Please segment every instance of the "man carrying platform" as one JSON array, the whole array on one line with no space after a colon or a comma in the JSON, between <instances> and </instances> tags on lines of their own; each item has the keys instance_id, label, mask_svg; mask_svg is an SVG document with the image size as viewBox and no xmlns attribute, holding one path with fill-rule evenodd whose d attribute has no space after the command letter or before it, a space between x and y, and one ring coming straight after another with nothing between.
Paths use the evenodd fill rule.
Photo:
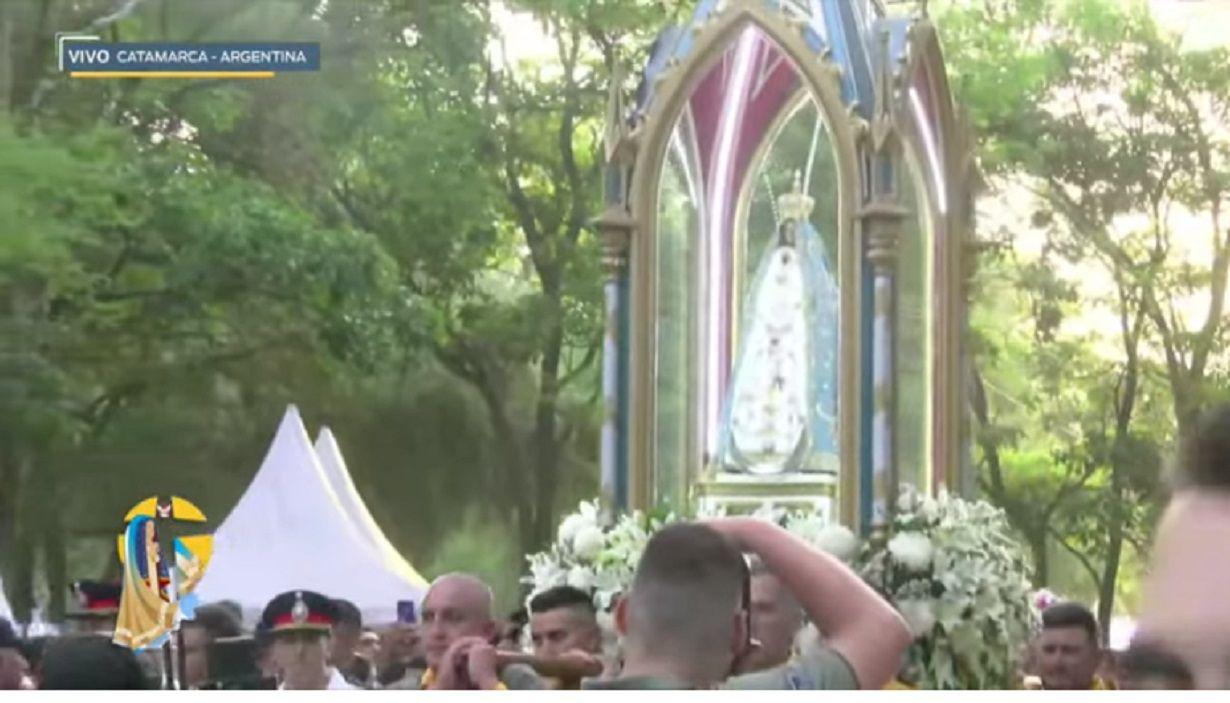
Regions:
<instances>
[{"instance_id":1,"label":"man carrying platform","mask_svg":"<svg viewBox=\"0 0 1230 703\"><path fill-rule=\"evenodd\" d=\"M618 605L615 614L616 627L624 639L624 666L617 679L585 681L585 689L702 689L717 688L762 690L882 688L893 677L912 637L906 624L892 607L839 561L813 548L776 525L754 518L730 518L697 523L679 523L666 527L652 537L639 564L630 592ZM734 677L756 646L750 627L750 573L742 552L758 557L792 594L812 622L826 635L824 645L810 649L786 665Z\"/></svg>"},{"instance_id":2,"label":"man carrying platform","mask_svg":"<svg viewBox=\"0 0 1230 703\"><path fill-rule=\"evenodd\" d=\"M522 664L499 665L494 643L499 633L493 614L493 598L490 588L476 576L458 573L442 576L433 582L424 598L422 610L422 634L425 647L427 669L417 681L404 680L387 688L461 690L468 689L491 690L526 689L534 690L546 688L545 684L530 667Z\"/></svg>"}]
</instances>

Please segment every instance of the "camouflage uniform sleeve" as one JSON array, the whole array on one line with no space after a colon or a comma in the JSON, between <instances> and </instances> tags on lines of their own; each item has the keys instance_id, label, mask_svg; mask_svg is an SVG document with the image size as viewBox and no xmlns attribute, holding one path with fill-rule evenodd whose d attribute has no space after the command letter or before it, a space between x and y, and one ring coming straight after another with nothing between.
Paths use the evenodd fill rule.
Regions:
<instances>
[{"instance_id":1,"label":"camouflage uniform sleeve","mask_svg":"<svg viewBox=\"0 0 1230 703\"><path fill-rule=\"evenodd\" d=\"M850 666L838 652L826 647L815 647L785 665L775 668L734 677L726 681L722 688L732 690L854 690L860 687Z\"/></svg>"},{"instance_id":2,"label":"camouflage uniform sleeve","mask_svg":"<svg viewBox=\"0 0 1230 703\"><path fill-rule=\"evenodd\" d=\"M501 671L501 680L509 690L542 690L548 688L545 681L530 667L524 664L510 664Z\"/></svg>"}]
</instances>

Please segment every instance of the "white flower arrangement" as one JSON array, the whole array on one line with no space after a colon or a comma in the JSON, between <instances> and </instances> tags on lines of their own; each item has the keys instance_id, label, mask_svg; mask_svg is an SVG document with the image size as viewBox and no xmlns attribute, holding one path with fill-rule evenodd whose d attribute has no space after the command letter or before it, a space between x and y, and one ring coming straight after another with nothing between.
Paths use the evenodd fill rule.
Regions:
<instances>
[{"instance_id":1,"label":"white flower arrangement","mask_svg":"<svg viewBox=\"0 0 1230 703\"><path fill-rule=\"evenodd\" d=\"M677 519L674 515L656 517L637 512L620 516L612 526L604 527L601 523L598 501L580 503L577 511L568 515L561 521L554 544L548 550L527 556L529 574L521 580L531 588L525 607L533 596L550 588L566 585L591 593L604 635L604 646L610 655L615 645L612 611L618 596L626 591L631 584L637 564L650 536L664 525ZM529 632L527 627L524 636L528 638Z\"/></svg>"},{"instance_id":2,"label":"white flower arrangement","mask_svg":"<svg viewBox=\"0 0 1230 703\"><path fill-rule=\"evenodd\" d=\"M860 544L859 538L850 530L843 525L828 522L824 514L817 511L797 508L789 509L765 505L753 512L750 516L776 523L800 539L846 563L851 563L858 556ZM703 515L703 517L723 517L726 513L719 509Z\"/></svg>"},{"instance_id":3,"label":"white flower arrangement","mask_svg":"<svg viewBox=\"0 0 1230 703\"><path fill-rule=\"evenodd\" d=\"M637 512L619 517L613 526L603 527L600 522L597 501L581 502L577 511L564 517L558 529L556 541L548 550L527 557L530 573L523 580L530 588L531 596L553 587L567 585L592 593L599 614L609 613L617 596L630 586L637 563L650 536L664 525L679 519L677 515L650 516ZM826 523L821 516L811 511L763 508L753 513L755 517L775 522L802 539L848 563L858 555L859 539L845 526ZM719 517L721 512L712 512L703 517Z\"/></svg>"},{"instance_id":4,"label":"white flower arrangement","mask_svg":"<svg viewBox=\"0 0 1230 703\"><path fill-rule=\"evenodd\" d=\"M931 689L970 689L1011 688L1015 682L1016 660L1036 624L1037 616L1030 585L1028 563L1021 554L1002 511L985 502L971 502L943 494L937 500L907 489L901 496L892 522L880 543L866 542L860 561L860 573L865 580L895 603L917 638L910 651L907 673L919 687Z\"/></svg>"},{"instance_id":5,"label":"white flower arrangement","mask_svg":"<svg viewBox=\"0 0 1230 703\"><path fill-rule=\"evenodd\" d=\"M530 574L522 580L530 587L531 595L558 586L567 585L593 593L595 607L602 613L609 613L616 597L630 586L637 562L651 534L665 524L676 519L673 515L662 518L650 517L638 512L620 516L613 526L602 527L599 517L599 507L596 501L581 502L577 511L565 517L560 524L555 543L547 550L527 557Z\"/></svg>"},{"instance_id":6,"label":"white flower arrangement","mask_svg":"<svg viewBox=\"0 0 1230 703\"><path fill-rule=\"evenodd\" d=\"M870 584L894 603L918 638L908 654L907 674L913 684L930 689L1010 688L1014 682L1017 658L1037 624L1037 610L1029 584L1027 563L1014 541L1003 512L989 504L942 495L935 499L906 490L901 496L894 519L882 539L863 542L845 526L830 523L814 511L762 508L752 516L775 522L799 538L849 564ZM591 592L610 647L614 645L610 613L617 597L630 586L639 558L651 534L679 518L673 514L657 517L636 513L621 516L609 527L601 526L597 501L584 503L562 520L555 543L547 550L527 557L530 574L524 578L531 595L564 584ZM717 517L721 513L707 513L702 517Z\"/></svg>"}]
</instances>

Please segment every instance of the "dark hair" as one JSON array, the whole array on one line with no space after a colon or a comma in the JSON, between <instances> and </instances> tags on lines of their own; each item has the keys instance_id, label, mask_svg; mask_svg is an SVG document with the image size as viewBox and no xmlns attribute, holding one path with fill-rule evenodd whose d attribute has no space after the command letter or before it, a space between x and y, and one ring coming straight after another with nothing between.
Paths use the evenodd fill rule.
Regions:
<instances>
[{"instance_id":1,"label":"dark hair","mask_svg":"<svg viewBox=\"0 0 1230 703\"><path fill-rule=\"evenodd\" d=\"M1122 655L1119 664L1121 678L1132 688L1150 687L1150 684L1163 686L1169 690L1184 690L1194 688L1192 676L1185 663L1164 649L1149 642L1136 639Z\"/></svg>"},{"instance_id":2,"label":"dark hair","mask_svg":"<svg viewBox=\"0 0 1230 703\"><path fill-rule=\"evenodd\" d=\"M1071 628L1078 627L1084 629L1092 643L1096 644L1098 640L1098 627L1096 619L1091 611L1083 605L1075 602L1060 602L1050 606L1042 612L1042 623L1043 629Z\"/></svg>"},{"instance_id":3,"label":"dark hair","mask_svg":"<svg viewBox=\"0 0 1230 703\"><path fill-rule=\"evenodd\" d=\"M1180 442L1176 472L1173 478L1175 488L1190 488L1230 490L1230 404L1223 404L1210 409L1199 418L1194 432Z\"/></svg>"},{"instance_id":4,"label":"dark hair","mask_svg":"<svg viewBox=\"0 0 1230 703\"><path fill-rule=\"evenodd\" d=\"M222 600L210 605L215 605L229 612L237 622L242 623L243 619L243 610L241 605L237 602L233 600Z\"/></svg>"},{"instance_id":5,"label":"dark hair","mask_svg":"<svg viewBox=\"0 0 1230 703\"><path fill-rule=\"evenodd\" d=\"M20 643L19 649L32 671L38 671L40 667L47 647L53 640L47 636L37 636L39 637L28 638Z\"/></svg>"},{"instance_id":6,"label":"dark hair","mask_svg":"<svg viewBox=\"0 0 1230 703\"><path fill-rule=\"evenodd\" d=\"M510 613L508 617L508 623L511 625L523 626L528 623L529 613L525 607L521 607Z\"/></svg>"},{"instance_id":7,"label":"dark hair","mask_svg":"<svg viewBox=\"0 0 1230 703\"><path fill-rule=\"evenodd\" d=\"M0 617L0 648L19 648L20 643L11 624L7 619Z\"/></svg>"},{"instance_id":8,"label":"dark hair","mask_svg":"<svg viewBox=\"0 0 1230 703\"><path fill-rule=\"evenodd\" d=\"M362 628L362 617L361 612L354 603L344 599L333 599L334 619L334 625L350 625L360 629Z\"/></svg>"},{"instance_id":9,"label":"dark hair","mask_svg":"<svg viewBox=\"0 0 1230 703\"><path fill-rule=\"evenodd\" d=\"M562 608L584 608L592 614L597 612L590 594L571 586L561 585L536 594L530 601L529 608L531 613L538 614Z\"/></svg>"},{"instance_id":10,"label":"dark hair","mask_svg":"<svg viewBox=\"0 0 1230 703\"><path fill-rule=\"evenodd\" d=\"M243 632L240 623L234 616L232 610L221 604L209 604L197 608L193 619L185 621L184 625L198 627L204 630L211 640L240 636Z\"/></svg>"},{"instance_id":11,"label":"dark hair","mask_svg":"<svg viewBox=\"0 0 1230 703\"><path fill-rule=\"evenodd\" d=\"M659 530L648 542L638 565L633 588L640 582L653 581L666 584L700 586L715 578L729 584L736 594L746 576L747 567L742 555L726 538L708 526L698 523L676 523Z\"/></svg>"},{"instance_id":12,"label":"dark hair","mask_svg":"<svg viewBox=\"0 0 1230 703\"><path fill-rule=\"evenodd\" d=\"M730 541L708 526L698 523L676 523L661 529L649 541L639 562L628 598L628 637L656 656L668 656L696 661L719 655L723 646L729 647L732 618L738 607L740 596L747 597L748 573L743 557Z\"/></svg>"},{"instance_id":13,"label":"dark hair","mask_svg":"<svg viewBox=\"0 0 1230 703\"><path fill-rule=\"evenodd\" d=\"M148 688L148 684L141 666L132 650L114 644L105 638L94 636L76 636L58 640L49 645L42 663L41 690L139 690Z\"/></svg>"}]
</instances>

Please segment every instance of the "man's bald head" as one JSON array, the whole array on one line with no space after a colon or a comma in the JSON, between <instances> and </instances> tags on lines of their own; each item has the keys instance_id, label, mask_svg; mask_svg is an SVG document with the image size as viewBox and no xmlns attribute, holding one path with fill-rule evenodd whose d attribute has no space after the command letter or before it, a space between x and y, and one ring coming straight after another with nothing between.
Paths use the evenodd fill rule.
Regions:
<instances>
[{"instance_id":1,"label":"man's bald head","mask_svg":"<svg viewBox=\"0 0 1230 703\"><path fill-rule=\"evenodd\" d=\"M422 609L424 642L428 666L434 667L453 642L461 638L475 636L490 639L496 634L497 628L493 618L493 595L489 586L476 576L463 573L455 573L442 576L433 581L424 600Z\"/></svg>"},{"instance_id":2,"label":"man's bald head","mask_svg":"<svg viewBox=\"0 0 1230 703\"><path fill-rule=\"evenodd\" d=\"M467 573L451 573L439 577L432 582L425 598L424 607L426 608L429 601L445 598L460 603L489 619L493 617L493 608L494 596L490 587L478 577Z\"/></svg>"},{"instance_id":3,"label":"man's bald head","mask_svg":"<svg viewBox=\"0 0 1230 703\"><path fill-rule=\"evenodd\" d=\"M625 645L637 658L674 662L676 671L689 671L698 680L720 680L728 673L736 652L736 642L747 634L736 629L747 568L742 556L728 540L709 527L696 523L678 523L663 528L651 538L639 563L629 595L617 614L617 625L625 636Z\"/></svg>"}]
</instances>

